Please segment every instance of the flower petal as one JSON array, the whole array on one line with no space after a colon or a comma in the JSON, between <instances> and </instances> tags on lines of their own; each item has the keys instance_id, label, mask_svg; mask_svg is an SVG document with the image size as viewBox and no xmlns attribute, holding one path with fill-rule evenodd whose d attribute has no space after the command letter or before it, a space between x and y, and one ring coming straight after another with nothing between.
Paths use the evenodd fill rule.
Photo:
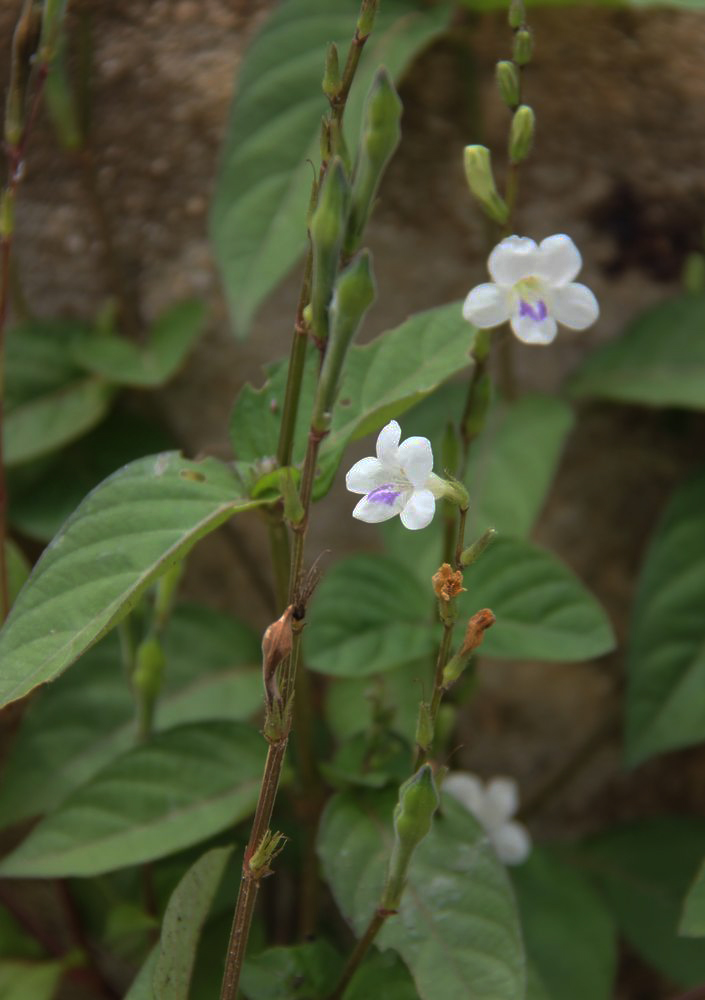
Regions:
<instances>
[{"instance_id":1,"label":"flower petal","mask_svg":"<svg viewBox=\"0 0 705 1000\"><path fill-rule=\"evenodd\" d=\"M374 457L365 457L357 462L346 474L346 487L351 493L366 494L377 487L383 484L388 476L387 470L379 459Z\"/></svg>"},{"instance_id":2,"label":"flower petal","mask_svg":"<svg viewBox=\"0 0 705 1000\"><path fill-rule=\"evenodd\" d=\"M376 451L378 459L385 464L397 465L397 450L401 436L401 429L399 424L394 419L382 428L378 436L376 444Z\"/></svg>"},{"instance_id":3,"label":"flower petal","mask_svg":"<svg viewBox=\"0 0 705 1000\"><path fill-rule=\"evenodd\" d=\"M592 291L584 285L576 283L571 283L554 291L551 311L558 322L572 329L581 330L586 328L596 321L599 315L599 305Z\"/></svg>"},{"instance_id":4,"label":"flower petal","mask_svg":"<svg viewBox=\"0 0 705 1000\"><path fill-rule=\"evenodd\" d=\"M509 319L511 309L507 292L494 283L484 283L473 288L466 298L463 307L463 315L465 319L482 329L489 328L499 325Z\"/></svg>"},{"instance_id":5,"label":"flower petal","mask_svg":"<svg viewBox=\"0 0 705 1000\"><path fill-rule=\"evenodd\" d=\"M538 322L529 316L521 316L516 312L510 321L513 332L520 340L528 344L549 344L555 339L557 328L556 322L550 315Z\"/></svg>"},{"instance_id":6,"label":"flower petal","mask_svg":"<svg viewBox=\"0 0 705 1000\"><path fill-rule=\"evenodd\" d=\"M463 772L452 772L443 780L442 789L458 801L470 812L478 818L482 812L484 803L484 786L480 779L471 773Z\"/></svg>"},{"instance_id":7,"label":"flower petal","mask_svg":"<svg viewBox=\"0 0 705 1000\"><path fill-rule=\"evenodd\" d=\"M428 439L420 436L406 438L398 448L397 459L405 476L414 487L420 488L425 487L433 468L433 458L432 447Z\"/></svg>"},{"instance_id":8,"label":"flower petal","mask_svg":"<svg viewBox=\"0 0 705 1000\"><path fill-rule=\"evenodd\" d=\"M536 257L536 275L542 278L549 284L553 286L562 286L571 281L577 276L582 265L581 255L571 238L564 234L558 234L545 239L540 243Z\"/></svg>"},{"instance_id":9,"label":"flower petal","mask_svg":"<svg viewBox=\"0 0 705 1000\"><path fill-rule=\"evenodd\" d=\"M435 510L435 499L430 490L422 489L415 489L400 514L400 518L403 525L410 530L419 530L426 527L433 518Z\"/></svg>"},{"instance_id":10,"label":"flower petal","mask_svg":"<svg viewBox=\"0 0 705 1000\"><path fill-rule=\"evenodd\" d=\"M490 838L498 858L505 864L512 865L520 864L526 860L531 850L532 843L528 832L522 824L513 821L505 824L492 834Z\"/></svg>"},{"instance_id":11,"label":"flower petal","mask_svg":"<svg viewBox=\"0 0 705 1000\"><path fill-rule=\"evenodd\" d=\"M493 249L488 260L488 269L493 280L498 284L504 286L511 286L535 273L535 265L538 258L536 243L531 239L514 235L504 239Z\"/></svg>"},{"instance_id":12,"label":"flower petal","mask_svg":"<svg viewBox=\"0 0 705 1000\"><path fill-rule=\"evenodd\" d=\"M387 520L402 512L405 508L405 497L408 496L408 491L399 491L393 486L383 493L379 489L374 492L363 497L357 504L352 513L353 517L367 523L379 523Z\"/></svg>"},{"instance_id":13,"label":"flower petal","mask_svg":"<svg viewBox=\"0 0 705 1000\"><path fill-rule=\"evenodd\" d=\"M485 794L488 801L491 805L494 813L497 818L497 825L501 825L517 812L519 804L518 786L514 779L507 777L495 777L488 782Z\"/></svg>"}]
</instances>

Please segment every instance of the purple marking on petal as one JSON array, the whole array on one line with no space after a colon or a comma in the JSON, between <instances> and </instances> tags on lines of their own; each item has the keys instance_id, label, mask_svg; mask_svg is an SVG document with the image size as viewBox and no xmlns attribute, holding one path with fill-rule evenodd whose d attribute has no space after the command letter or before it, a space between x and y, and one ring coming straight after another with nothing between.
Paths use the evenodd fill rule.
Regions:
<instances>
[{"instance_id":1,"label":"purple marking on petal","mask_svg":"<svg viewBox=\"0 0 705 1000\"><path fill-rule=\"evenodd\" d=\"M392 484L384 484L367 493L367 499L372 502L384 504L388 506L392 506L400 495L401 491L395 491Z\"/></svg>"},{"instance_id":2,"label":"purple marking on petal","mask_svg":"<svg viewBox=\"0 0 705 1000\"><path fill-rule=\"evenodd\" d=\"M548 313L547 308L543 300L538 300L535 308L529 303L522 299L519 306L519 315L522 317L529 317L535 322L540 322L547 318Z\"/></svg>"}]
</instances>

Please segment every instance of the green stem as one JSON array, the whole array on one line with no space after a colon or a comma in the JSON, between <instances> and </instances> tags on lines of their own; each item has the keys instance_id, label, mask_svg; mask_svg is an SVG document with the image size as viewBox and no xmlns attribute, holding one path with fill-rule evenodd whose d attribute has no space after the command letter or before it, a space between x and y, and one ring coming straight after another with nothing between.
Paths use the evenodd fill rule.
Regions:
<instances>
[{"instance_id":1,"label":"green stem","mask_svg":"<svg viewBox=\"0 0 705 1000\"><path fill-rule=\"evenodd\" d=\"M281 512L277 509L268 519L268 527L270 546L270 550L274 572L277 613L281 615L287 606L289 586L290 554L289 536L286 526L281 517Z\"/></svg>"},{"instance_id":2,"label":"green stem","mask_svg":"<svg viewBox=\"0 0 705 1000\"><path fill-rule=\"evenodd\" d=\"M277 463L282 468L291 465L294 439L308 342L309 328L303 317L304 311L310 297L313 255L310 247L306 257L301 290L297 307L294 333L292 341L277 453Z\"/></svg>"},{"instance_id":3,"label":"green stem","mask_svg":"<svg viewBox=\"0 0 705 1000\"><path fill-rule=\"evenodd\" d=\"M341 1000L342 997L354 974L357 970L387 918L391 915L389 910L377 909L373 915L363 935L358 941L346 964L334 991L329 995L328 1000Z\"/></svg>"}]
</instances>

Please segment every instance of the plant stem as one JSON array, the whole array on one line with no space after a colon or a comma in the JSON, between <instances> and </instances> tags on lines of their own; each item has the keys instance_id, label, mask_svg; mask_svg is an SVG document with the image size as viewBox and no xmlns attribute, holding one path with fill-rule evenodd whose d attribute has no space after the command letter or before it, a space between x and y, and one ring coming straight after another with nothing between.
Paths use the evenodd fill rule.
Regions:
<instances>
[{"instance_id":1,"label":"plant stem","mask_svg":"<svg viewBox=\"0 0 705 1000\"><path fill-rule=\"evenodd\" d=\"M348 959L334 991L327 1000L340 1000L351 980L390 913L389 910L377 909L373 915L362 937L358 940L354 949Z\"/></svg>"},{"instance_id":2,"label":"plant stem","mask_svg":"<svg viewBox=\"0 0 705 1000\"><path fill-rule=\"evenodd\" d=\"M313 258L312 252L309 246L304 267L304 274L296 314L294 333L292 341L277 453L277 462L280 467L291 466L294 440L308 341L309 328L304 319L304 310L310 298Z\"/></svg>"},{"instance_id":3,"label":"plant stem","mask_svg":"<svg viewBox=\"0 0 705 1000\"><path fill-rule=\"evenodd\" d=\"M277 510L268 517L268 528L271 554L275 580L276 608L277 614L281 614L287 606L287 601L289 586L290 554L289 538L286 526L281 518L281 512Z\"/></svg>"}]
</instances>

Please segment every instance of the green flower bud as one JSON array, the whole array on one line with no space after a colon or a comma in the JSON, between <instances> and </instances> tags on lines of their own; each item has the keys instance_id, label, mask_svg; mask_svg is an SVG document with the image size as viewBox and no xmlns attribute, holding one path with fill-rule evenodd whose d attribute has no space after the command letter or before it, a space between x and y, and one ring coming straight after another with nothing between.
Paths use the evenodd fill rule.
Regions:
<instances>
[{"instance_id":1,"label":"green flower bud","mask_svg":"<svg viewBox=\"0 0 705 1000\"><path fill-rule=\"evenodd\" d=\"M394 824L395 840L381 903L381 909L392 911L397 910L403 891L408 867L414 850L430 830L433 816L439 804L439 798L430 764L425 764L399 788L399 799L394 814Z\"/></svg>"},{"instance_id":2,"label":"green flower bud","mask_svg":"<svg viewBox=\"0 0 705 1000\"><path fill-rule=\"evenodd\" d=\"M69 0L45 0L42 13L41 35L39 45L39 62L47 66L51 62L68 1Z\"/></svg>"},{"instance_id":3,"label":"green flower bud","mask_svg":"<svg viewBox=\"0 0 705 1000\"><path fill-rule=\"evenodd\" d=\"M534 111L528 105L521 105L514 114L510 128L509 151L510 161L516 165L527 157L533 142L535 123Z\"/></svg>"},{"instance_id":4,"label":"green flower bud","mask_svg":"<svg viewBox=\"0 0 705 1000\"><path fill-rule=\"evenodd\" d=\"M511 109L516 108L520 100L520 81L519 72L515 63L508 60L503 60L496 63L496 80L500 95L505 104Z\"/></svg>"},{"instance_id":5,"label":"green flower bud","mask_svg":"<svg viewBox=\"0 0 705 1000\"><path fill-rule=\"evenodd\" d=\"M65 54L65 35L62 35L55 51L45 85L45 93L46 105L59 141L65 150L76 151L83 146L83 138L79 117L67 72Z\"/></svg>"},{"instance_id":6,"label":"green flower bud","mask_svg":"<svg viewBox=\"0 0 705 1000\"><path fill-rule=\"evenodd\" d=\"M481 145L466 146L464 152L464 166L467 181L471 191L489 217L500 224L504 224L508 217L508 207L497 191L491 165L491 157L489 149Z\"/></svg>"},{"instance_id":7,"label":"green flower bud","mask_svg":"<svg viewBox=\"0 0 705 1000\"><path fill-rule=\"evenodd\" d=\"M377 73L368 92L363 119L363 125L358 156L353 176L349 225L345 243L346 253L352 253L358 245L371 211L375 195L387 164L397 147L401 137L400 123L402 111L402 105L387 70L382 67Z\"/></svg>"},{"instance_id":8,"label":"green flower bud","mask_svg":"<svg viewBox=\"0 0 705 1000\"><path fill-rule=\"evenodd\" d=\"M514 62L519 66L523 66L529 63L533 55L533 38L531 32L527 29L523 28L517 32L514 39L513 56Z\"/></svg>"},{"instance_id":9,"label":"green flower bud","mask_svg":"<svg viewBox=\"0 0 705 1000\"><path fill-rule=\"evenodd\" d=\"M371 32L373 28L379 4L379 0L362 0L361 8L356 27L356 30L358 38L366 38Z\"/></svg>"},{"instance_id":10,"label":"green flower bud","mask_svg":"<svg viewBox=\"0 0 705 1000\"><path fill-rule=\"evenodd\" d=\"M322 84L322 88L324 93L329 99L333 99L339 93L342 82L340 72L339 59L337 46L332 42L327 49L326 56L325 69Z\"/></svg>"},{"instance_id":11,"label":"green flower bud","mask_svg":"<svg viewBox=\"0 0 705 1000\"><path fill-rule=\"evenodd\" d=\"M473 543L461 552L460 561L461 566L466 567L474 563L488 547L492 542L496 536L497 532L494 528L489 528Z\"/></svg>"},{"instance_id":12,"label":"green flower bud","mask_svg":"<svg viewBox=\"0 0 705 1000\"><path fill-rule=\"evenodd\" d=\"M509 7L508 18L509 26L514 30L521 28L525 21L525 8L523 0L512 0Z\"/></svg>"},{"instance_id":13,"label":"green flower bud","mask_svg":"<svg viewBox=\"0 0 705 1000\"><path fill-rule=\"evenodd\" d=\"M311 298L312 314L312 328L316 337L323 341L328 336L328 308L338 268L339 258L346 226L349 189L344 169L340 160L336 158L329 166L319 192L317 205L310 222L310 230L313 252L313 273Z\"/></svg>"},{"instance_id":14,"label":"green flower bud","mask_svg":"<svg viewBox=\"0 0 705 1000\"><path fill-rule=\"evenodd\" d=\"M339 275L329 309L329 342L320 376L312 418L312 427L320 431L328 430L331 412L339 389L340 380L346 355L352 341L376 295L376 289L369 251L365 250L357 256L345 270Z\"/></svg>"},{"instance_id":15,"label":"green flower bud","mask_svg":"<svg viewBox=\"0 0 705 1000\"><path fill-rule=\"evenodd\" d=\"M149 636L140 643L137 650L135 660L135 666L132 676L132 681L135 688L140 694L151 700L155 699L161 689L165 664L165 656L160 640L155 636Z\"/></svg>"}]
</instances>

